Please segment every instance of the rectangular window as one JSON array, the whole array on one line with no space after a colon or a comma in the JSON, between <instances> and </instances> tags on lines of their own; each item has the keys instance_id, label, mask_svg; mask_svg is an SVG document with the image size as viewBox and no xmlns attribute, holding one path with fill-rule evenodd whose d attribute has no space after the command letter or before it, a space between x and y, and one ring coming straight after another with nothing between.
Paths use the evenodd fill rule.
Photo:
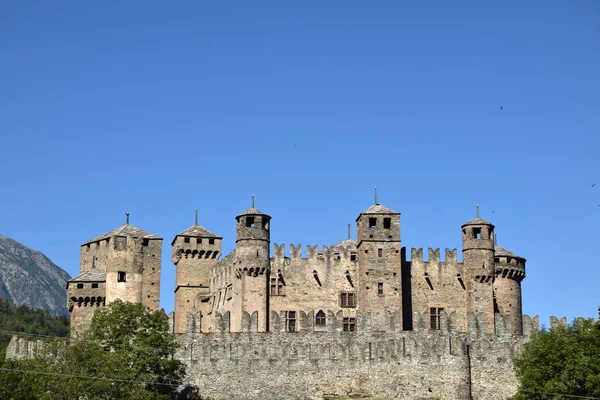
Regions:
<instances>
[{"instance_id":1,"label":"rectangular window","mask_svg":"<svg viewBox=\"0 0 600 400\"><path fill-rule=\"evenodd\" d=\"M376 228L377 218L369 218L369 226L371 229L375 229Z\"/></svg>"},{"instance_id":2,"label":"rectangular window","mask_svg":"<svg viewBox=\"0 0 600 400\"><path fill-rule=\"evenodd\" d=\"M289 332L295 332L297 331L296 326L296 312L294 311L287 311L286 322L286 331Z\"/></svg>"},{"instance_id":3,"label":"rectangular window","mask_svg":"<svg viewBox=\"0 0 600 400\"><path fill-rule=\"evenodd\" d=\"M263 216L262 219L262 227L263 229L267 229L268 231L269 227L269 223L268 218Z\"/></svg>"},{"instance_id":4,"label":"rectangular window","mask_svg":"<svg viewBox=\"0 0 600 400\"><path fill-rule=\"evenodd\" d=\"M340 294L340 307L345 308L356 308L356 294L352 292L343 292L341 293Z\"/></svg>"},{"instance_id":5,"label":"rectangular window","mask_svg":"<svg viewBox=\"0 0 600 400\"><path fill-rule=\"evenodd\" d=\"M197 238L196 240L196 244L202 244L202 238Z\"/></svg>"},{"instance_id":6,"label":"rectangular window","mask_svg":"<svg viewBox=\"0 0 600 400\"><path fill-rule=\"evenodd\" d=\"M343 331L349 332L356 331L356 319L354 318L343 318Z\"/></svg>"},{"instance_id":7,"label":"rectangular window","mask_svg":"<svg viewBox=\"0 0 600 400\"><path fill-rule=\"evenodd\" d=\"M284 292L283 287L284 287L283 283L281 279L277 277L271 277L270 286L270 293L272 296L283 295L284 295Z\"/></svg>"},{"instance_id":8,"label":"rectangular window","mask_svg":"<svg viewBox=\"0 0 600 400\"><path fill-rule=\"evenodd\" d=\"M356 255L354 254L353 253L350 257L351 261L356 261Z\"/></svg>"},{"instance_id":9,"label":"rectangular window","mask_svg":"<svg viewBox=\"0 0 600 400\"><path fill-rule=\"evenodd\" d=\"M326 317L325 313L321 310L316 314L315 323L318 326L325 326L326 324Z\"/></svg>"},{"instance_id":10,"label":"rectangular window","mask_svg":"<svg viewBox=\"0 0 600 400\"><path fill-rule=\"evenodd\" d=\"M78 289L84 288L84 284L82 283L78 283L77 286Z\"/></svg>"},{"instance_id":11,"label":"rectangular window","mask_svg":"<svg viewBox=\"0 0 600 400\"><path fill-rule=\"evenodd\" d=\"M481 239L482 238L481 233L481 228L473 228L473 237L477 239Z\"/></svg>"},{"instance_id":12,"label":"rectangular window","mask_svg":"<svg viewBox=\"0 0 600 400\"><path fill-rule=\"evenodd\" d=\"M383 282L379 282L378 285L378 295L382 295L384 294L383 287L384 286Z\"/></svg>"},{"instance_id":13,"label":"rectangular window","mask_svg":"<svg viewBox=\"0 0 600 400\"><path fill-rule=\"evenodd\" d=\"M439 330L441 326L440 314L444 309L445 308L437 307L431 307L430 310L430 329L435 330Z\"/></svg>"},{"instance_id":14,"label":"rectangular window","mask_svg":"<svg viewBox=\"0 0 600 400\"><path fill-rule=\"evenodd\" d=\"M147 247L149 244L149 239L143 239L143 241L142 245Z\"/></svg>"},{"instance_id":15,"label":"rectangular window","mask_svg":"<svg viewBox=\"0 0 600 400\"><path fill-rule=\"evenodd\" d=\"M98 283L92 283L91 286L93 288L98 288L99 287Z\"/></svg>"},{"instance_id":16,"label":"rectangular window","mask_svg":"<svg viewBox=\"0 0 600 400\"><path fill-rule=\"evenodd\" d=\"M380 248L378 250L378 257L382 257L383 255L383 250L384 249Z\"/></svg>"},{"instance_id":17,"label":"rectangular window","mask_svg":"<svg viewBox=\"0 0 600 400\"><path fill-rule=\"evenodd\" d=\"M126 272L122 271L118 271L117 278L117 282L126 282Z\"/></svg>"},{"instance_id":18,"label":"rectangular window","mask_svg":"<svg viewBox=\"0 0 600 400\"><path fill-rule=\"evenodd\" d=\"M254 217L246 217L246 227L254 227L255 220Z\"/></svg>"},{"instance_id":19,"label":"rectangular window","mask_svg":"<svg viewBox=\"0 0 600 400\"><path fill-rule=\"evenodd\" d=\"M190 243L190 238L189 237L185 237L184 239L184 243Z\"/></svg>"},{"instance_id":20,"label":"rectangular window","mask_svg":"<svg viewBox=\"0 0 600 400\"><path fill-rule=\"evenodd\" d=\"M209 239L209 245L213 245L215 243L215 239L211 239L213 238Z\"/></svg>"},{"instance_id":21,"label":"rectangular window","mask_svg":"<svg viewBox=\"0 0 600 400\"><path fill-rule=\"evenodd\" d=\"M391 218L384 218L384 229L391 229Z\"/></svg>"}]
</instances>

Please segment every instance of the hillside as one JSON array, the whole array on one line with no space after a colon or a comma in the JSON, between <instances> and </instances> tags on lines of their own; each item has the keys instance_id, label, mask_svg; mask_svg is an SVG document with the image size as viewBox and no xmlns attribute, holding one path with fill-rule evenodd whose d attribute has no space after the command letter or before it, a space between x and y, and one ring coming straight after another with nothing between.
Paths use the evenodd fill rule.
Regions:
<instances>
[{"instance_id":1,"label":"hillside","mask_svg":"<svg viewBox=\"0 0 600 400\"><path fill-rule=\"evenodd\" d=\"M69 315L66 306L66 282L70 278L69 274L56 265L43 254L7 237L0 235L0 297L4 297L12 304L19 306L26 306L33 309L44 309L56 315Z\"/></svg>"}]
</instances>

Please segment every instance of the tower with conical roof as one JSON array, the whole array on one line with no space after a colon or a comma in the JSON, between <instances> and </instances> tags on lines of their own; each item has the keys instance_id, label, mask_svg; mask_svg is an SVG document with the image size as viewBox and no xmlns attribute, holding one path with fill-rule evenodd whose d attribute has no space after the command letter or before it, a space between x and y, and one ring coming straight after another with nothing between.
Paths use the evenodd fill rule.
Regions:
<instances>
[{"instance_id":1,"label":"tower with conical roof","mask_svg":"<svg viewBox=\"0 0 600 400\"><path fill-rule=\"evenodd\" d=\"M495 307L495 312L500 313L510 324L513 334L518 335L523 335L523 327L521 282L525 277L525 259L497 245L495 247L495 278L494 285Z\"/></svg>"},{"instance_id":2,"label":"tower with conical roof","mask_svg":"<svg viewBox=\"0 0 600 400\"><path fill-rule=\"evenodd\" d=\"M235 251L236 259L236 271L241 280L241 307L231 315L231 330L241 328L243 312L247 312L251 315L256 311L258 315L258 332L265 332L269 330L269 301L268 282L270 271L270 225L271 217L254 207L254 196L252 196L252 203L251 207L236 217L237 225L236 247Z\"/></svg>"},{"instance_id":3,"label":"tower with conical roof","mask_svg":"<svg viewBox=\"0 0 600 400\"><path fill-rule=\"evenodd\" d=\"M375 203L365 211L360 214L356 220L357 246L359 269L359 287L357 308L362 312L371 311L374 326L383 325L385 311L401 313L399 321L402 321L401 254L400 221L400 213L379 204L375 188Z\"/></svg>"},{"instance_id":4,"label":"tower with conical roof","mask_svg":"<svg viewBox=\"0 0 600 400\"><path fill-rule=\"evenodd\" d=\"M493 286L495 275L494 246L494 225L479 217L479 207L477 205L476 218L462 225L463 268L465 273L466 297L467 313L482 314L485 326L481 329L488 333L494 333L494 301Z\"/></svg>"},{"instance_id":5,"label":"tower with conical roof","mask_svg":"<svg viewBox=\"0 0 600 400\"><path fill-rule=\"evenodd\" d=\"M95 303L105 305L119 299L125 302L140 302L149 310L155 310L159 308L162 246L162 238L129 224L129 214L126 214L125 224L105 234L86 242L81 245L80 267L80 275L70 280L67 285L69 297L68 304L72 314L72 321L71 326L74 331L85 329L91 321L92 312L83 313L74 308L92 304L91 297L96 298ZM83 298L83 303L73 300Z\"/></svg>"},{"instance_id":6,"label":"tower with conical roof","mask_svg":"<svg viewBox=\"0 0 600 400\"><path fill-rule=\"evenodd\" d=\"M206 317L209 311L210 289L210 271L217 264L221 254L222 238L198 224L198 211L196 211L195 223L191 227L176 235L171 244L172 248L172 261L176 267L176 273L174 315L174 333L185 333L187 329L187 316L189 312L196 314L200 313L201 321ZM201 327L201 331L207 331Z\"/></svg>"}]
</instances>

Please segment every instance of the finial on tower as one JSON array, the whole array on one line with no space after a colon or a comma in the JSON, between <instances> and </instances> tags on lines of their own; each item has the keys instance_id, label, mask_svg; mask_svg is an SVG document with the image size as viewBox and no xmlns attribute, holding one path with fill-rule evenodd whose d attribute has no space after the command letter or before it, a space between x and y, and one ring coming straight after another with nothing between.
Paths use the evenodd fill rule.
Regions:
<instances>
[{"instance_id":1,"label":"finial on tower","mask_svg":"<svg viewBox=\"0 0 600 400\"><path fill-rule=\"evenodd\" d=\"M198 210L195 210L195 225L198 225Z\"/></svg>"},{"instance_id":2,"label":"finial on tower","mask_svg":"<svg viewBox=\"0 0 600 400\"><path fill-rule=\"evenodd\" d=\"M254 195L250 196L252 197L251 206L253 209L254 207Z\"/></svg>"},{"instance_id":3,"label":"finial on tower","mask_svg":"<svg viewBox=\"0 0 600 400\"><path fill-rule=\"evenodd\" d=\"M375 205L379 204L378 201L377 187L374 187L374 191Z\"/></svg>"},{"instance_id":4,"label":"finial on tower","mask_svg":"<svg viewBox=\"0 0 600 400\"><path fill-rule=\"evenodd\" d=\"M351 239L351 229L350 224L347 224L348 235L348 239Z\"/></svg>"},{"instance_id":5,"label":"finial on tower","mask_svg":"<svg viewBox=\"0 0 600 400\"><path fill-rule=\"evenodd\" d=\"M126 216L126 223L128 226L129 222L129 216L130 214L126 212L125 214Z\"/></svg>"},{"instance_id":6,"label":"finial on tower","mask_svg":"<svg viewBox=\"0 0 600 400\"><path fill-rule=\"evenodd\" d=\"M478 219L479 215L479 206L477 203L476 208L476 216Z\"/></svg>"}]
</instances>

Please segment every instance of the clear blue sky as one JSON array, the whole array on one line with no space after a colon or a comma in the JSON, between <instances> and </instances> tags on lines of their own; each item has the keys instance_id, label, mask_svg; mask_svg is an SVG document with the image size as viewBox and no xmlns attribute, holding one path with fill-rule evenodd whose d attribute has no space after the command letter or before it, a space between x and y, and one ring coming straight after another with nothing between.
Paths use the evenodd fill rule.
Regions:
<instances>
[{"instance_id":1,"label":"clear blue sky","mask_svg":"<svg viewBox=\"0 0 600 400\"><path fill-rule=\"evenodd\" d=\"M124 223L124 212L130 212L132 224L164 237L161 307L173 310L174 268L170 260L172 237L193 223L195 209L199 209L201 225L223 236L225 254L235 246L235 216L249 206L254 193L257 207L272 216L272 242L330 245L346 238L346 223L352 223L373 201L373 186L378 186L381 203L402 213L402 240L405 247L461 248L460 225L474 217L476 203L481 205L481 216L497 225L498 244L528 259L527 277L523 283L524 310L547 324L549 315L595 317L600 303L600 156L600 1L591 1L413 2L304 1L300 2L7 1L0 4L0 166L3 178L0 193L0 232L42 252L73 276L79 273L79 245Z\"/></svg>"}]
</instances>

